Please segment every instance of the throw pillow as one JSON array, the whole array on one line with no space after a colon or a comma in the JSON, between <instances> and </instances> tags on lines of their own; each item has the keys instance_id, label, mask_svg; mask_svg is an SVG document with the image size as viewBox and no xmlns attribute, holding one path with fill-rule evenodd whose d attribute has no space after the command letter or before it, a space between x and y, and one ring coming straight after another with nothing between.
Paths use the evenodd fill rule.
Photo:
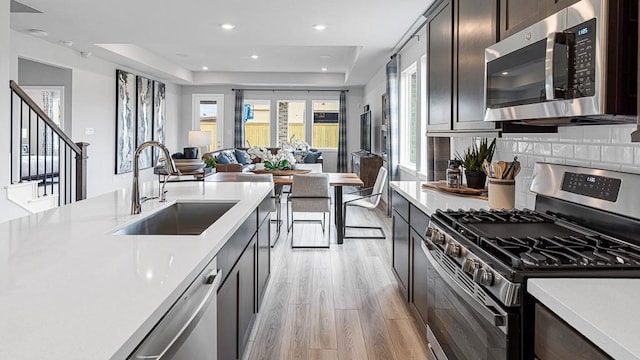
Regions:
<instances>
[{"instance_id":1,"label":"throw pillow","mask_svg":"<svg viewBox=\"0 0 640 360\"><path fill-rule=\"evenodd\" d=\"M304 163L316 163L318 159L322 154L322 152L315 152L309 151L306 155L304 159Z\"/></svg>"},{"instance_id":2,"label":"throw pillow","mask_svg":"<svg viewBox=\"0 0 640 360\"><path fill-rule=\"evenodd\" d=\"M216 158L216 163L221 164L229 164L231 163L230 160L225 152L220 152Z\"/></svg>"},{"instance_id":3,"label":"throw pillow","mask_svg":"<svg viewBox=\"0 0 640 360\"><path fill-rule=\"evenodd\" d=\"M241 150L237 149L235 151L235 156L238 162L244 165L252 163L252 161L245 150Z\"/></svg>"},{"instance_id":4,"label":"throw pillow","mask_svg":"<svg viewBox=\"0 0 640 360\"><path fill-rule=\"evenodd\" d=\"M233 164L239 163L237 159L236 158L235 151L233 150L228 150L223 152L225 153L225 154L229 160L230 163Z\"/></svg>"}]
</instances>

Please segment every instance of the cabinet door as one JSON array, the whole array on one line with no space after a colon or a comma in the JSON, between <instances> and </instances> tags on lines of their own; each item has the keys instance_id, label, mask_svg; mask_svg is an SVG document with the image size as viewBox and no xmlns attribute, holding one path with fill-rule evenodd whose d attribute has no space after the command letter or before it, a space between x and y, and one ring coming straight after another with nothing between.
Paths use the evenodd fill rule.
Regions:
<instances>
[{"instance_id":1,"label":"cabinet door","mask_svg":"<svg viewBox=\"0 0 640 360\"><path fill-rule=\"evenodd\" d=\"M497 8L497 0L459 0L456 9L457 66L456 71L456 120L453 125L455 130L468 130L495 129L495 123L483 121L485 110L484 106L485 68L484 58L485 48L494 44L497 40L497 21L498 17Z\"/></svg>"},{"instance_id":2,"label":"cabinet door","mask_svg":"<svg viewBox=\"0 0 640 360\"><path fill-rule=\"evenodd\" d=\"M503 39L537 22L545 17L545 2L548 0L542 1L520 0L502 0L500 3L500 39Z\"/></svg>"},{"instance_id":3,"label":"cabinet door","mask_svg":"<svg viewBox=\"0 0 640 360\"><path fill-rule=\"evenodd\" d=\"M257 274L257 303L256 312L259 312L270 275L270 230L271 222L269 216L261 225L258 230L256 266Z\"/></svg>"},{"instance_id":4,"label":"cabinet door","mask_svg":"<svg viewBox=\"0 0 640 360\"><path fill-rule=\"evenodd\" d=\"M408 295L409 275L409 261L410 257L409 250L409 225L394 209L393 214L393 231L392 240L393 262L392 266L398 280L401 289L404 295L405 300L409 299Z\"/></svg>"},{"instance_id":5,"label":"cabinet door","mask_svg":"<svg viewBox=\"0 0 640 360\"><path fill-rule=\"evenodd\" d=\"M535 354L536 358L541 360L562 359L574 359L597 360L612 359L609 356L548 309L539 303L535 303Z\"/></svg>"},{"instance_id":6,"label":"cabinet door","mask_svg":"<svg viewBox=\"0 0 640 360\"><path fill-rule=\"evenodd\" d=\"M430 16L430 20L427 27L427 67L428 89L428 118L427 131L444 131L451 130L452 116L453 86L453 18L452 5L450 1L444 1Z\"/></svg>"},{"instance_id":7,"label":"cabinet door","mask_svg":"<svg viewBox=\"0 0 640 360\"><path fill-rule=\"evenodd\" d=\"M255 301L256 297L255 286L255 270L256 238L255 236L239 260L237 265L239 274L238 291L238 327L239 355L241 356L244 349L249 338L251 327L255 314Z\"/></svg>"},{"instance_id":8,"label":"cabinet door","mask_svg":"<svg viewBox=\"0 0 640 360\"><path fill-rule=\"evenodd\" d=\"M418 233L411 228L410 233L411 241L413 245L413 258L412 281L412 301L418 313L423 325L426 327L427 322L428 304L427 295L428 295L427 272L427 259L421 247L422 239Z\"/></svg>"},{"instance_id":9,"label":"cabinet door","mask_svg":"<svg viewBox=\"0 0 640 360\"><path fill-rule=\"evenodd\" d=\"M219 289L217 295L217 339L218 359L239 359L238 346L238 324L237 320L238 310L238 295L239 273L235 267L227 277L226 280Z\"/></svg>"}]
</instances>

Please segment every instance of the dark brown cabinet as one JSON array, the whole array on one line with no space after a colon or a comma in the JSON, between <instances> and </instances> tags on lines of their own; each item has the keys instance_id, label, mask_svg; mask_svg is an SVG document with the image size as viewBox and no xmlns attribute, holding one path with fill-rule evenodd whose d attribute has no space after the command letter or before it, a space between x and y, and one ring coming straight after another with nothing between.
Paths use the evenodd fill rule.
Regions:
<instances>
[{"instance_id":1,"label":"dark brown cabinet","mask_svg":"<svg viewBox=\"0 0 640 360\"><path fill-rule=\"evenodd\" d=\"M542 1L516 0L500 0L500 39L503 39L514 34L535 23L579 1L580 0L546 0Z\"/></svg>"},{"instance_id":2,"label":"dark brown cabinet","mask_svg":"<svg viewBox=\"0 0 640 360\"><path fill-rule=\"evenodd\" d=\"M270 252L271 248L270 243L270 239L271 225L270 216L266 216L258 229L257 245L256 243L257 250L256 252L257 290L256 288L257 296L256 311L260 310L270 275L271 263Z\"/></svg>"},{"instance_id":3,"label":"dark brown cabinet","mask_svg":"<svg viewBox=\"0 0 640 360\"><path fill-rule=\"evenodd\" d=\"M218 253L218 264L222 271L225 279L218 290L217 298L218 322L218 359L240 359L248 342L256 314L259 310L270 277L270 218L269 211L271 198L267 198L249 217Z\"/></svg>"},{"instance_id":4,"label":"dark brown cabinet","mask_svg":"<svg viewBox=\"0 0 640 360\"><path fill-rule=\"evenodd\" d=\"M535 352L536 358L540 360L561 359L582 359L586 360L607 359L612 359L582 335L540 303L536 303L535 308Z\"/></svg>"},{"instance_id":5,"label":"dark brown cabinet","mask_svg":"<svg viewBox=\"0 0 640 360\"><path fill-rule=\"evenodd\" d=\"M409 286L410 256L408 215L409 207L408 201L393 191L392 198L392 205L393 209L392 214L392 268L398 281L399 285L404 296L405 300L409 301Z\"/></svg>"},{"instance_id":6,"label":"dark brown cabinet","mask_svg":"<svg viewBox=\"0 0 640 360\"><path fill-rule=\"evenodd\" d=\"M450 131L452 119L453 89L453 6L452 1L444 1L437 6L428 16L429 21L427 25L427 52L428 108L427 131Z\"/></svg>"},{"instance_id":7,"label":"dark brown cabinet","mask_svg":"<svg viewBox=\"0 0 640 360\"><path fill-rule=\"evenodd\" d=\"M351 154L352 156L352 171L360 177L364 184L365 188L373 187L379 171L383 164L383 159L378 155L360 152L355 152Z\"/></svg>"},{"instance_id":8,"label":"dark brown cabinet","mask_svg":"<svg viewBox=\"0 0 640 360\"><path fill-rule=\"evenodd\" d=\"M485 48L496 43L498 29L497 0L462 0L456 2L455 12L456 16L455 21L456 57L456 69L454 73L455 85L455 103L457 107L454 112L454 119L453 126L454 130L466 130L495 129L496 125L491 122L484 122L484 89L485 85L484 72L484 60Z\"/></svg>"},{"instance_id":9,"label":"dark brown cabinet","mask_svg":"<svg viewBox=\"0 0 640 360\"><path fill-rule=\"evenodd\" d=\"M450 0L442 2L427 14L427 73L428 83L427 100L428 108L427 131L431 133L439 132L490 130L496 129L495 123L484 122L484 49L497 41L498 25L498 9L497 0Z\"/></svg>"}]
</instances>

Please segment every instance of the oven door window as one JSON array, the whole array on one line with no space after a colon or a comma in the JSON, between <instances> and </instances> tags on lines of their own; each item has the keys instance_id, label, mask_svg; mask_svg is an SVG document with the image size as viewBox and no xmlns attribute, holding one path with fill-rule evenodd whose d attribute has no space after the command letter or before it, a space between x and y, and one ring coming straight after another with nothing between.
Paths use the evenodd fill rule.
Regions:
<instances>
[{"instance_id":1,"label":"oven door window","mask_svg":"<svg viewBox=\"0 0 640 360\"><path fill-rule=\"evenodd\" d=\"M440 347L446 356L448 360L465 359L507 359L507 335L498 327L488 321L469 304L470 300L459 295L439 273L440 269L435 268L429 260L428 265L428 285L430 290L428 300L428 325L431 331L435 336Z\"/></svg>"},{"instance_id":2,"label":"oven door window","mask_svg":"<svg viewBox=\"0 0 640 360\"><path fill-rule=\"evenodd\" d=\"M546 39L544 39L525 47L504 55L487 63L487 76L486 103L488 108L498 108L521 105L540 103L546 101L545 88L545 67Z\"/></svg>"}]
</instances>

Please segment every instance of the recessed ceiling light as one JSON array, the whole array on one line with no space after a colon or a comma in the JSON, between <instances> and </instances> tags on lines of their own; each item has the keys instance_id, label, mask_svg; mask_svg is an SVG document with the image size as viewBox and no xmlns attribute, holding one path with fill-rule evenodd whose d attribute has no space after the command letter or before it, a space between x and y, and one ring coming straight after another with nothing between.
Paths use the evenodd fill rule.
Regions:
<instances>
[{"instance_id":1,"label":"recessed ceiling light","mask_svg":"<svg viewBox=\"0 0 640 360\"><path fill-rule=\"evenodd\" d=\"M323 67L322 66L321 71L325 72L329 70L328 69L327 67Z\"/></svg>"},{"instance_id":2,"label":"recessed ceiling light","mask_svg":"<svg viewBox=\"0 0 640 360\"><path fill-rule=\"evenodd\" d=\"M500 74L504 75L508 75L510 73L508 71L504 71Z\"/></svg>"},{"instance_id":3,"label":"recessed ceiling light","mask_svg":"<svg viewBox=\"0 0 640 360\"><path fill-rule=\"evenodd\" d=\"M73 46L73 42L71 41L65 40L61 40L60 43L65 46L69 47Z\"/></svg>"},{"instance_id":4,"label":"recessed ceiling light","mask_svg":"<svg viewBox=\"0 0 640 360\"><path fill-rule=\"evenodd\" d=\"M206 70L210 69L206 66L202 66L202 68L201 69L206 71Z\"/></svg>"},{"instance_id":5,"label":"recessed ceiling light","mask_svg":"<svg viewBox=\"0 0 640 360\"><path fill-rule=\"evenodd\" d=\"M28 29L27 32L32 35L41 37L45 37L48 36L48 32L38 29Z\"/></svg>"},{"instance_id":6,"label":"recessed ceiling light","mask_svg":"<svg viewBox=\"0 0 640 360\"><path fill-rule=\"evenodd\" d=\"M315 30L320 31L322 31L326 29L326 26L322 24L316 24L312 26Z\"/></svg>"},{"instance_id":7,"label":"recessed ceiling light","mask_svg":"<svg viewBox=\"0 0 640 360\"><path fill-rule=\"evenodd\" d=\"M250 57L255 60L256 59L260 58L258 57L260 56L253 54L255 55L251 55Z\"/></svg>"},{"instance_id":8,"label":"recessed ceiling light","mask_svg":"<svg viewBox=\"0 0 640 360\"><path fill-rule=\"evenodd\" d=\"M221 27L222 29L227 30L231 30L235 28L235 25L233 24L225 23L227 24L222 24Z\"/></svg>"}]
</instances>

